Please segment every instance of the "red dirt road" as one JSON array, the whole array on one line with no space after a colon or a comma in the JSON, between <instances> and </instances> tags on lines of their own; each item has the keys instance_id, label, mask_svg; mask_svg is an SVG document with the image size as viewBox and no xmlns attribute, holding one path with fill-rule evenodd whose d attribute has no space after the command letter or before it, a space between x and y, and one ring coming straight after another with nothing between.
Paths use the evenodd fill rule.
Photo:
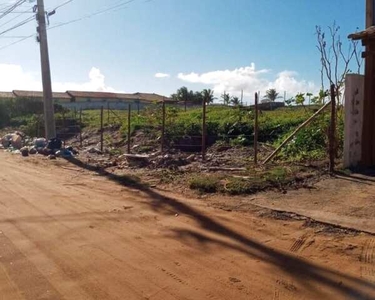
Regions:
<instances>
[{"instance_id":1,"label":"red dirt road","mask_svg":"<svg viewBox=\"0 0 375 300\"><path fill-rule=\"evenodd\" d=\"M52 162L40 157L24 158L0 152L0 300L75 299L129 300L134 299L299 299L375 299L375 237L365 234L351 235L323 233L316 228L303 227L303 221L277 220L259 215L265 212L253 207L247 212L228 212L212 208L203 200L182 198L163 195L157 190L138 185L126 186L129 181L123 178L100 176L67 162L60 161Z\"/></svg>"}]
</instances>

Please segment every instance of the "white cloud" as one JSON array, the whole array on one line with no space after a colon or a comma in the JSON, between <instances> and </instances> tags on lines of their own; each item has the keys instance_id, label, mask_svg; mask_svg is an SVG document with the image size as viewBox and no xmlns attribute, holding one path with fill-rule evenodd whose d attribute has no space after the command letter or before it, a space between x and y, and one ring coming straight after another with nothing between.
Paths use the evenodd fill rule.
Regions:
<instances>
[{"instance_id":1,"label":"white cloud","mask_svg":"<svg viewBox=\"0 0 375 300\"><path fill-rule=\"evenodd\" d=\"M38 75L28 72L24 71L21 66L17 65L7 64L0 64L0 91L11 91L16 89L37 90L41 90L42 88L41 81L37 80L36 77Z\"/></svg>"},{"instance_id":2,"label":"white cloud","mask_svg":"<svg viewBox=\"0 0 375 300\"><path fill-rule=\"evenodd\" d=\"M28 72L18 65L6 64L0 64L0 91L10 91L19 89L24 90L34 90L38 91L42 90L42 86L40 74ZM96 91L101 91L114 92L117 90L105 84L105 77L98 68L93 67L88 74L88 81L80 83L78 82L58 82L54 81L52 85L54 91L59 92L64 92L67 90Z\"/></svg>"},{"instance_id":3,"label":"white cloud","mask_svg":"<svg viewBox=\"0 0 375 300\"><path fill-rule=\"evenodd\" d=\"M164 73L156 73L154 76L157 78L169 78L170 76L170 74Z\"/></svg>"},{"instance_id":4,"label":"white cloud","mask_svg":"<svg viewBox=\"0 0 375 300\"><path fill-rule=\"evenodd\" d=\"M255 92L260 91L263 96L267 89L275 88L282 94L287 91L288 96L293 96L300 92L316 92L320 89L313 83L299 78L298 73L293 71L285 71L278 73L274 80L267 79L265 75L271 76L270 70L264 69L256 70L254 62L250 66L238 68L233 70L220 70L199 74L194 72L187 74L179 73L177 77L181 80L188 82L207 85L214 90L217 96L225 91L231 94L238 95L244 90L244 94L252 99Z\"/></svg>"},{"instance_id":5,"label":"white cloud","mask_svg":"<svg viewBox=\"0 0 375 300\"><path fill-rule=\"evenodd\" d=\"M81 83L67 82L53 82L53 90L56 91L79 90L82 91L89 91L112 92L120 92L115 90L115 89L111 87L106 85L105 81L105 77L98 68L93 67L90 71L89 74L89 81Z\"/></svg>"}]
</instances>

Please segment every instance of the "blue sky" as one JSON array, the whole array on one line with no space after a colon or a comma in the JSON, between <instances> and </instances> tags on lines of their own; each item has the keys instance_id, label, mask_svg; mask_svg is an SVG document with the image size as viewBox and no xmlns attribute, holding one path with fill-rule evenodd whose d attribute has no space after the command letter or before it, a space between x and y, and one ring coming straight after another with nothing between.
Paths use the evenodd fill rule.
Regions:
<instances>
[{"instance_id":1,"label":"blue sky","mask_svg":"<svg viewBox=\"0 0 375 300\"><path fill-rule=\"evenodd\" d=\"M274 86L291 94L299 92L315 91L320 87L319 54L316 48L315 25L321 25L324 29L335 21L341 26L341 33L345 41L348 34L364 27L365 0L190 0L136 0L120 9L48 31L52 77L55 90L76 89L111 90L129 92L153 92L168 95L184 84L192 89L213 88L218 94L224 89L236 95L244 88L249 101L253 92ZM25 89L40 89L40 66L38 45L33 38L0 50L0 90ZM60 8L50 20L52 26L75 19L125 1L115 0L75 0ZM29 35L35 32L34 21L6 35ZM26 14L9 24L1 25L16 15L0 19L0 32L30 15ZM46 9L51 9L67 0L45 0ZM0 48L18 39L0 38ZM161 72L169 77L158 78L154 76ZM33 4L28 4L16 10L25 10ZM13 1L0 0L0 4Z\"/></svg>"}]
</instances>

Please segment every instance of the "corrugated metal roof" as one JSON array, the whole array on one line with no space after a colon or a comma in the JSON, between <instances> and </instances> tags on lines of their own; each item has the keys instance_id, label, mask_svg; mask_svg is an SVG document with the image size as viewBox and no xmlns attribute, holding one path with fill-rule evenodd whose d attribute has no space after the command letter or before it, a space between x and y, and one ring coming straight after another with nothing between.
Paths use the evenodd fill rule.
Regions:
<instances>
[{"instance_id":1,"label":"corrugated metal roof","mask_svg":"<svg viewBox=\"0 0 375 300\"><path fill-rule=\"evenodd\" d=\"M172 99L164 96L153 93L135 93L131 94L127 93L96 92L82 91L67 91L66 93L56 92L53 93L53 99L61 99L82 98L93 99L124 100L128 100L146 102L162 102L163 100L167 102L174 102ZM0 98L12 98L16 97L23 98L43 98L43 92L38 91L15 90L12 92L0 92Z\"/></svg>"},{"instance_id":2,"label":"corrugated metal roof","mask_svg":"<svg viewBox=\"0 0 375 300\"><path fill-rule=\"evenodd\" d=\"M39 91L32 91L18 90L14 90L13 92L16 97L25 98L43 98L43 92ZM71 99L71 98L67 93L55 92L53 94L53 98L60 99Z\"/></svg>"},{"instance_id":3,"label":"corrugated metal roof","mask_svg":"<svg viewBox=\"0 0 375 300\"><path fill-rule=\"evenodd\" d=\"M158 94L152 93L142 93L136 92L138 93L131 94L137 98L135 99L140 99L140 100L152 102L153 101L161 102L162 101L172 101L174 102L171 98L163 96Z\"/></svg>"},{"instance_id":4,"label":"corrugated metal roof","mask_svg":"<svg viewBox=\"0 0 375 300\"><path fill-rule=\"evenodd\" d=\"M80 91L67 91L67 95L68 93L71 97L78 98L98 98L113 99L117 99L117 95L116 93L104 92L98 92Z\"/></svg>"},{"instance_id":5,"label":"corrugated metal roof","mask_svg":"<svg viewBox=\"0 0 375 300\"><path fill-rule=\"evenodd\" d=\"M171 99L167 97L162 96L162 95L147 93L136 93L132 94L124 93L118 93L100 92L96 92L74 91L67 91L68 94L75 98L88 98L93 99L97 98L102 99L108 99L131 100L136 100L148 102L158 101L156 102L163 101L164 98L165 100L166 101L171 101Z\"/></svg>"}]
</instances>

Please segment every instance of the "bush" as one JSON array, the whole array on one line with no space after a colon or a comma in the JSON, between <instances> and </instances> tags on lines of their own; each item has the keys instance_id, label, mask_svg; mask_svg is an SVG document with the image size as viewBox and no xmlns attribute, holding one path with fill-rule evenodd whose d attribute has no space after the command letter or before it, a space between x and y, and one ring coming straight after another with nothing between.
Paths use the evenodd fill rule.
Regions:
<instances>
[{"instance_id":1,"label":"bush","mask_svg":"<svg viewBox=\"0 0 375 300\"><path fill-rule=\"evenodd\" d=\"M220 179L216 177L212 176L196 176L190 180L190 184L189 185L191 189L200 191L202 193L215 193L219 190L220 184Z\"/></svg>"}]
</instances>

